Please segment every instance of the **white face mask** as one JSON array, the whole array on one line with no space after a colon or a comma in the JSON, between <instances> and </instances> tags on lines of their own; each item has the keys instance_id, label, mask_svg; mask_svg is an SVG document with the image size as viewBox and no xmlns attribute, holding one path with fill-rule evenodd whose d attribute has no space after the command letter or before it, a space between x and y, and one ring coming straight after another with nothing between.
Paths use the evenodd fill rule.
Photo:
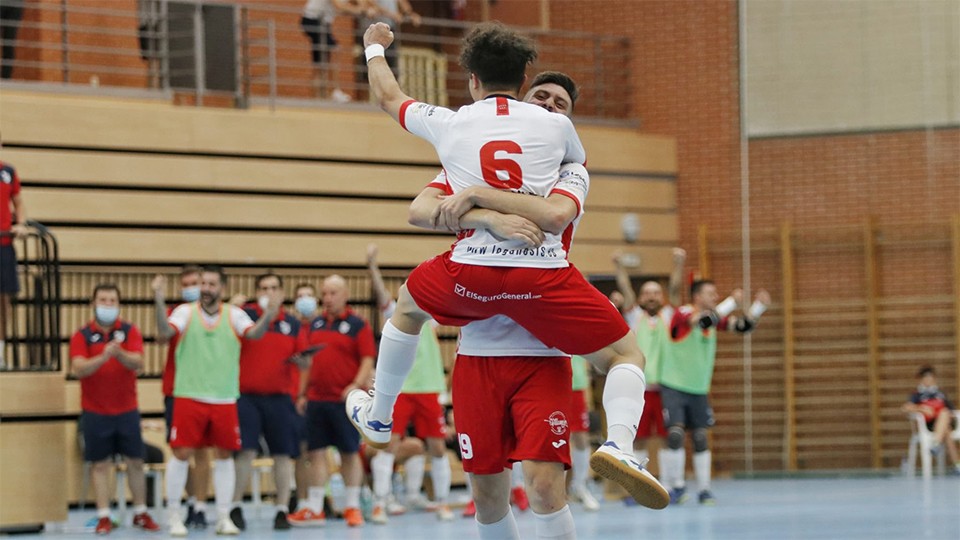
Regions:
<instances>
[{"instance_id":1,"label":"white face mask","mask_svg":"<svg viewBox=\"0 0 960 540\"><path fill-rule=\"evenodd\" d=\"M265 295L258 297L258 303L259 307L263 310L266 310L269 303L269 297Z\"/></svg>"},{"instance_id":2,"label":"white face mask","mask_svg":"<svg viewBox=\"0 0 960 540\"><path fill-rule=\"evenodd\" d=\"M181 295L182 299L186 302L194 302L200 299L201 294L199 286L192 286L188 287L181 288Z\"/></svg>"},{"instance_id":3,"label":"white face mask","mask_svg":"<svg viewBox=\"0 0 960 540\"><path fill-rule=\"evenodd\" d=\"M922 394L927 393L938 393L938 385L926 386L921 384L917 386L917 391Z\"/></svg>"},{"instance_id":4,"label":"white face mask","mask_svg":"<svg viewBox=\"0 0 960 540\"><path fill-rule=\"evenodd\" d=\"M114 324L118 318L120 310L119 306L107 306L95 305L95 314L96 320L106 326Z\"/></svg>"},{"instance_id":5,"label":"white face mask","mask_svg":"<svg viewBox=\"0 0 960 540\"><path fill-rule=\"evenodd\" d=\"M295 307L300 314L305 317L312 315L317 309L318 305L317 298L310 296L299 297L295 302Z\"/></svg>"}]
</instances>

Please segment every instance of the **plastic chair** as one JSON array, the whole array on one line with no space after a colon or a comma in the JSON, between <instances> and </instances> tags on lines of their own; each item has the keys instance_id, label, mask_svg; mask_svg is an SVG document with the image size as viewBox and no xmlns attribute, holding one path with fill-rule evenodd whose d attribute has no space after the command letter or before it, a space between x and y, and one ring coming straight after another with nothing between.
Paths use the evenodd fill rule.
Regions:
<instances>
[{"instance_id":1,"label":"plastic chair","mask_svg":"<svg viewBox=\"0 0 960 540\"><path fill-rule=\"evenodd\" d=\"M908 449L908 465L907 470L910 476L914 476L916 472L916 462L918 447L923 479L928 479L932 477L932 461L934 444L933 433L927 429L926 421L922 414L916 412L908 414L912 433ZM953 441L960 441L960 410L952 410L955 420L955 427L950 436ZM945 454L948 452L944 449L937 454L938 460L938 471L940 475L945 475Z\"/></svg>"}]
</instances>

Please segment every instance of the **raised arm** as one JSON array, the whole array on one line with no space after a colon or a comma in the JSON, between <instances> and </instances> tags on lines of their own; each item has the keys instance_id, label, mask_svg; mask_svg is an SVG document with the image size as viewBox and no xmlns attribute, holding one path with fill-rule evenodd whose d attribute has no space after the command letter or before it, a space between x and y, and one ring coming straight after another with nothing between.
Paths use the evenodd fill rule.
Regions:
<instances>
[{"instance_id":1,"label":"raised arm","mask_svg":"<svg viewBox=\"0 0 960 540\"><path fill-rule=\"evenodd\" d=\"M386 23L375 23L366 29L364 36L364 44L367 60L368 78L371 91L381 109L391 115L394 119L402 124L401 109L404 103L413 99L404 93L385 59L383 50L391 45L394 39L393 32Z\"/></svg>"},{"instance_id":2,"label":"raised arm","mask_svg":"<svg viewBox=\"0 0 960 540\"><path fill-rule=\"evenodd\" d=\"M243 335L244 339L258 340L264 336L278 313L280 308L280 302L278 297L270 294L268 305L259 318ZM231 306L235 309L241 309L235 306Z\"/></svg>"},{"instance_id":3,"label":"raised arm","mask_svg":"<svg viewBox=\"0 0 960 540\"><path fill-rule=\"evenodd\" d=\"M678 306L682 304L682 292L683 272L685 261L686 251L678 247L673 249L673 265L668 284L668 300L672 306Z\"/></svg>"},{"instance_id":4,"label":"raised arm","mask_svg":"<svg viewBox=\"0 0 960 540\"><path fill-rule=\"evenodd\" d=\"M382 309L389 304L392 298L386 287L377 262L378 246L372 243L367 246L367 266L370 273L371 280L374 291L377 297L378 308Z\"/></svg>"},{"instance_id":5,"label":"raised arm","mask_svg":"<svg viewBox=\"0 0 960 540\"><path fill-rule=\"evenodd\" d=\"M175 332L168 322L164 293L165 280L164 276L157 274L152 282L152 287L154 291L154 303L155 319L157 326L156 341L161 344L166 343L174 336Z\"/></svg>"},{"instance_id":6,"label":"raised arm","mask_svg":"<svg viewBox=\"0 0 960 540\"><path fill-rule=\"evenodd\" d=\"M625 312L632 308L636 305L636 294L625 266L623 263L623 255L619 251L612 256L615 268L615 275L617 288L623 297L623 304L622 311Z\"/></svg>"}]
</instances>

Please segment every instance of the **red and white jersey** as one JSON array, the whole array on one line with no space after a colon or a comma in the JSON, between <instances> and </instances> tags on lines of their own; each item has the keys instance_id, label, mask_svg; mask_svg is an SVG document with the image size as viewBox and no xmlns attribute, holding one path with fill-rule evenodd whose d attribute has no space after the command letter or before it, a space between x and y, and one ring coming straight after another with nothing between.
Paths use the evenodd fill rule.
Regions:
<instances>
[{"instance_id":1,"label":"red and white jersey","mask_svg":"<svg viewBox=\"0 0 960 540\"><path fill-rule=\"evenodd\" d=\"M403 104L400 113L400 124L410 132L427 140L434 145L446 174L446 183L450 193L457 193L471 186L484 186L545 197L555 191L571 197L582 211L588 181L585 172L567 172L567 188L558 186L560 166L565 163L583 164L586 160L585 152L571 121L566 116L550 112L541 107L503 96L492 96L455 111L411 100ZM462 231L453 247L451 260L458 263L485 266L549 268L568 267L567 252L563 239L572 236L572 232L549 236L539 248L524 248L518 241L502 241L485 231Z\"/></svg>"}]
</instances>

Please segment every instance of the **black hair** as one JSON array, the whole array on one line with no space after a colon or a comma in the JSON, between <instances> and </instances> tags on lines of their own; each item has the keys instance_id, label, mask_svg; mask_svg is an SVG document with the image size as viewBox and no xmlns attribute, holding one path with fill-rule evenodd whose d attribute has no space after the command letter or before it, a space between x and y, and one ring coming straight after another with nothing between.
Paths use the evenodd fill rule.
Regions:
<instances>
[{"instance_id":1,"label":"black hair","mask_svg":"<svg viewBox=\"0 0 960 540\"><path fill-rule=\"evenodd\" d=\"M576 83L572 78L565 74L557 71L545 71L536 75L530 86L531 89L541 85L550 83L555 84L565 89L569 95L571 100L571 111L579 96L579 89Z\"/></svg>"},{"instance_id":2,"label":"black hair","mask_svg":"<svg viewBox=\"0 0 960 540\"><path fill-rule=\"evenodd\" d=\"M920 368L917 373L917 378L921 378L927 375L935 375L935 369L931 366L927 365Z\"/></svg>"},{"instance_id":3,"label":"black hair","mask_svg":"<svg viewBox=\"0 0 960 540\"><path fill-rule=\"evenodd\" d=\"M91 300L95 300L98 293L102 291L112 291L116 293L119 301L121 300L121 295L119 287L113 283L107 282L105 283L100 283L96 285L91 296Z\"/></svg>"},{"instance_id":4,"label":"black hair","mask_svg":"<svg viewBox=\"0 0 960 540\"><path fill-rule=\"evenodd\" d=\"M536 45L531 39L522 35L498 22L490 22L477 25L464 37L460 59L461 66L471 73L475 74L486 90L505 90L518 91L523 84L526 67L537 58Z\"/></svg>"},{"instance_id":5,"label":"black hair","mask_svg":"<svg viewBox=\"0 0 960 540\"><path fill-rule=\"evenodd\" d=\"M201 273L217 273L220 278L221 285L226 285L228 280L227 276L222 266L218 265L209 265L205 265L201 267Z\"/></svg>"},{"instance_id":6,"label":"black hair","mask_svg":"<svg viewBox=\"0 0 960 540\"><path fill-rule=\"evenodd\" d=\"M698 293L699 293L702 288L707 285L714 285L714 281L707 279L703 279L699 280L695 280L691 285L690 290L691 299Z\"/></svg>"},{"instance_id":7,"label":"black hair","mask_svg":"<svg viewBox=\"0 0 960 540\"><path fill-rule=\"evenodd\" d=\"M282 289L283 285L283 281L282 277L276 274L272 271L267 271L266 273L256 276L255 281L255 285L258 289L262 281L268 278L272 277L277 279L279 284Z\"/></svg>"}]
</instances>

